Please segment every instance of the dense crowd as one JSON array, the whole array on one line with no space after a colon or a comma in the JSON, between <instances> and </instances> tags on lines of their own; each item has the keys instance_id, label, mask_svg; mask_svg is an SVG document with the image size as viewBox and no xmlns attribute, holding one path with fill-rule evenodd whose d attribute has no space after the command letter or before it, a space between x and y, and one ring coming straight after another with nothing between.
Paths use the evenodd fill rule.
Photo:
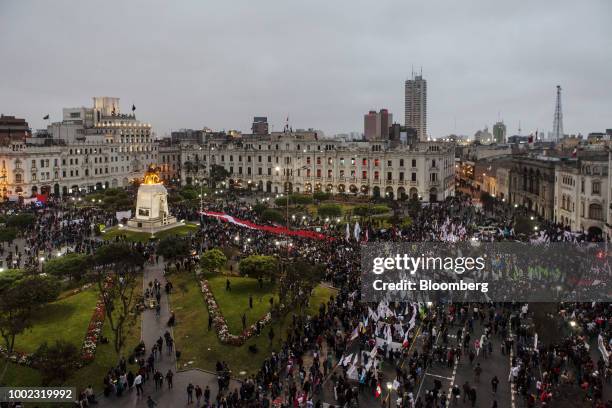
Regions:
<instances>
[{"instance_id":1,"label":"dense crowd","mask_svg":"<svg viewBox=\"0 0 612 408\"><path fill-rule=\"evenodd\" d=\"M611 378L609 355L612 342L612 309L605 303L561 303L550 314L559 323L557 340L534 346L534 334L530 326L533 316L527 305L512 303L430 304L414 302L382 302L375 304L361 302L360 242L352 238L346 239L344 229L336 225L324 225L323 231L333 240L316 240L298 237L281 237L257 230L198 216L196 208L178 206L171 211L180 219L200 219L200 228L194 235L186 238L198 254L209 248L234 246L239 249L238 259L253 254L282 254L292 259L306 259L325 267L325 282L337 289L336 295L320 306L315 316L292 315L287 333L282 333L282 346L267 357L258 372L244 380L238 388L230 387L229 374L240 367L228 367L222 362L218 362L219 383L217 392L191 385L187 397L216 407L323 406L323 401L336 406L357 406L359 402L385 397L384 383L390 383L399 408L435 408L462 401L477 407L478 395L484 388L480 381L481 361L490 353L503 353L509 357L509 377L485 379L495 392L499 381L509 381L526 406L553 407L560 398L579 399L596 408L612 407L612 402L604 402L604 390ZM575 234L556 224L540 222L538 231L522 237L514 232L513 218L508 209L498 204L487 211L477 209L469 197L460 196L435 205L422 206L412 217L412 224L402 227L376 228L366 222L358 240L405 242L439 241L452 242L473 240L542 242L585 241L594 239L583 234ZM47 207L26 209L36 216L37 223L19 233L24 243L21 247L9 242L0 248L0 254L7 266L20 267L33 266L61 251L91 253L103 242L94 234L98 225L112 226L118 222L112 213L98 208L78 208L69 203L51 202ZM140 394L145 380L153 379L156 387L172 386L172 372L161 373L154 368L157 361L173 351L173 338L167 332L148 352L142 343L133 353L139 367L137 372L130 371L125 360L118 361L103 380L105 395L120 395L133 388ZM474 380L445 390L437 379L431 388L419 393L426 369L436 365L451 367L466 359L474 366ZM206 209L265 224L247 202L220 200L206 205ZM167 296L172 284L152 281L151 291L144 297L159 300L163 286ZM153 245L134 244L152 264L160 262ZM478 230L480 225L493 225L497 232L484 236ZM301 222L303 228L321 226L321 220L314 219ZM81 406L93 401L91 391L84 390ZM484 332L481 338L474 338L475 327ZM5 212L24 211L8 207ZM270 342L275 334L269 330Z\"/></svg>"}]
</instances>

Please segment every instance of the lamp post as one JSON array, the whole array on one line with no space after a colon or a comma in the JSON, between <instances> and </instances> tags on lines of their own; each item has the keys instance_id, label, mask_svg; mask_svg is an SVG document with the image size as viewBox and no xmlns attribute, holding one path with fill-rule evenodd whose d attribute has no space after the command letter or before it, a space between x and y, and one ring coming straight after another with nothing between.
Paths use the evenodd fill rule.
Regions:
<instances>
[{"instance_id":1,"label":"lamp post","mask_svg":"<svg viewBox=\"0 0 612 408\"><path fill-rule=\"evenodd\" d=\"M393 385L391 382L387 382L386 384L388 391L388 397L387 395L388 401L388 408L391 408L391 395L393 387Z\"/></svg>"}]
</instances>

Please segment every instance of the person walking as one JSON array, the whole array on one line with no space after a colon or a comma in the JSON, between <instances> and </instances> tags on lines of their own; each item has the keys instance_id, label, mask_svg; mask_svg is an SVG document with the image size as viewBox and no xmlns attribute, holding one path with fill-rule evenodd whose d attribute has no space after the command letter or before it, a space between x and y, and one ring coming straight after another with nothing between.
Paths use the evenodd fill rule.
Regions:
<instances>
[{"instance_id":1,"label":"person walking","mask_svg":"<svg viewBox=\"0 0 612 408\"><path fill-rule=\"evenodd\" d=\"M140 373L135 377L134 382L134 384L136 388L137 392L137 396L140 396L142 393L143 395L143 385L142 387L143 382L143 378L141 374Z\"/></svg>"},{"instance_id":2,"label":"person walking","mask_svg":"<svg viewBox=\"0 0 612 408\"><path fill-rule=\"evenodd\" d=\"M246 315L244 312L241 318L243 330L243 332L246 328Z\"/></svg>"},{"instance_id":3,"label":"person walking","mask_svg":"<svg viewBox=\"0 0 612 408\"><path fill-rule=\"evenodd\" d=\"M208 385L206 385L204 392L204 402L206 406L208 406L210 402L211 393L210 389Z\"/></svg>"},{"instance_id":4,"label":"person walking","mask_svg":"<svg viewBox=\"0 0 612 408\"><path fill-rule=\"evenodd\" d=\"M195 386L195 390L196 404L197 408L199 408L203 392L202 391L201 387L198 385Z\"/></svg>"},{"instance_id":5,"label":"person walking","mask_svg":"<svg viewBox=\"0 0 612 408\"><path fill-rule=\"evenodd\" d=\"M491 381L492 391L495 395L497 392L498 385L499 383L499 378L498 380L497 376L494 376Z\"/></svg>"},{"instance_id":6,"label":"person walking","mask_svg":"<svg viewBox=\"0 0 612 408\"><path fill-rule=\"evenodd\" d=\"M480 376L482 372L482 369L479 362L477 365L474 369L474 379L476 384L478 384L480 381Z\"/></svg>"},{"instance_id":7,"label":"person walking","mask_svg":"<svg viewBox=\"0 0 612 408\"><path fill-rule=\"evenodd\" d=\"M192 383L189 383L186 389L187 393L187 404L192 404L193 402L193 392L195 387L194 386Z\"/></svg>"},{"instance_id":8,"label":"person walking","mask_svg":"<svg viewBox=\"0 0 612 408\"><path fill-rule=\"evenodd\" d=\"M146 403L148 408L153 408L158 405L157 402L154 401L151 396L148 396Z\"/></svg>"},{"instance_id":9,"label":"person walking","mask_svg":"<svg viewBox=\"0 0 612 408\"><path fill-rule=\"evenodd\" d=\"M165 377L168 385L168 389L172 389L173 387L173 373L171 369L168 369L168 370Z\"/></svg>"}]
</instances>

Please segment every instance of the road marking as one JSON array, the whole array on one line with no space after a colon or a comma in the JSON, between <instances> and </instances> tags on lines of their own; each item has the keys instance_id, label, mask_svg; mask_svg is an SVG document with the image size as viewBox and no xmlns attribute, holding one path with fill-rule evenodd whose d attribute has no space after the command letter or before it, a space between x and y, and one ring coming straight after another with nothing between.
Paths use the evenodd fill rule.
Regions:
<instances>
[{"instance_id":1,"label":"road marking","mask_svg":"<svg viewBox=\"0 0 612 408\"><path fill-rule=\"evenodd\" d=\"M452 380L452 377L447 377L439 375L429 373L425 373L425 375L430 376L447 380Z\"/></svg>"}]
</instances>

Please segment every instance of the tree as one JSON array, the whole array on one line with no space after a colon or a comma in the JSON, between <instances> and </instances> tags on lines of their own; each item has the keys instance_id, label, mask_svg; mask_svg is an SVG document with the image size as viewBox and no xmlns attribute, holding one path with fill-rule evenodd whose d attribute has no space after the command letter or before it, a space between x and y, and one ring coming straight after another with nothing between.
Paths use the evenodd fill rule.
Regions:
<instances>
[{"instance_id":1,"label":"tree","mask_svg":"<svg viewBox=\"0 0 612 408\"><path fill-rule=\"evenodd\" d=\"M25 276L23 270L19 269L10 269L0 273L0 294L7 289L13 284L17 281Z\"/></svg>"},{"instance_id":2,"label":"tree","mask_svg":"<svg viewBox=\"0 0 612 408\"><path fill-rule=\"evenodd\" d=\"M279 298L281 304L292 304L302 306L306 304L314 287L320 282L324 275L324 269L322 265L308 262L302 259L297 259L287 265L285 269L285 273L279 285Z\"/></svg>"},{"instance_id":3,"label":"tree","mask_svg":"<svg viewBox=\"0 0 612 408\"><path fill-rule=\"evenodd\" d=\"M137 317L134 311L136 303L135 290L137 286L139 271L143 268L145 260L141 253L133 249L125 243L111 243L98 248L94 256L93 261L96 266L96 282L105 307L105 314L114 337L114 347L117 354L121 351L126 339L126 325L130 325Z\"/></svg>"},{"instance_id":4,"label":"tree","mask_svg":"<svg viewBox=\"0 0 612 408\"><path fill-rule=\"evenodd\" d=\"M263 203L256 203L253 207L252 206L254 213L261 216L266 209L268 208L267 204Z\"/></svg>"},{"instance_id":5,"label":"tree","mask_svg":"<svg viewBox=\"0 0 612 408\"><path fill-rule=\"evenodd\" d=\"M354 207L353 211L354 215L365 217L373 215L377 215L386 213L392 210L386 205L379 204L377 205L361 205Z\"/></svg>"},{"instance_id":6,"label":"tree","mask_svg":"<svg viewBox=\"0 0 612 408\"><path fill-rule=\"evenodd\" d=\"M213 189L214 188L215 188L217 183L223 181L229 177L230 173L224 167L219 165L214 164L211 166L209 179Z\"/></svg>"},{"instance_id":7,"label":"tree","mask_svg":"<svg viewBox=\"0 0 612 408\"><path fill-rule=\"evenodd\" d=\"M480 198L483 208L484 209L488 211L492 210L495 202L495 198L488 193L483 191L484 192L481 192Z\"/></svg>"},{"instance_id":8,"label":"tree","mask_svg":"<svg viewBox=\"0 0 612 408\"><path fill-rule=\"evenodd\" d=\"M181 260L189 256L190 252L190 246L188 241L184 239L179 239L172 237L166 237L159 242L157 246L157 253L162 256L167 260L171 261L176 260Z\"/></svg>"},{"instance_id":9,"label":"tree","mask_svg":"<svg viewBox=\"0 0 612 408\"><path fill-rule=\"evenodd\" d=\"M208 250L203 253L200 259L200 264L202 269L209 272L213 272L225 265L227 262L227 258L221 250L214 248L215 249Z\"/></svg>"},{"instance_id":10,"label":"tree","mask_svg":"<svg viewBox=\"0 0 612 408\"><path fill-rule=\"evenodd\" d=\"M13 227L6 227L4 228L0 228L0 242L11 242L16 238L17 234L17 230Z\"/></svg>"},{"instance_id":11,"label":"tree","mask_svg":"<svg viewBox=\"0 0 612 408\"><path fill-rule=\"evenodd\" d=\"M239 271L241 275L257 278L269 277L271 281L278 270L278 260L275 256L259 255L251 255L241 260L239 264Z\"/></svg>"},{"instance_id":12,"label":"tree","mask_svg":"<svg viewBox=\"0 0 612 408\"><path fill-rule=\"evenodd\" d=\"M314 200L323 201L328 200L331 196L331 194L326 192L319 191L313 193L313 198Z\"/></svg>"},{"instance_id":13,"label":"tree","mask_svg":"<svg viewBox=\"0 0 612 408\"><path fill-rule=\"evenodd\" d=\"M342 214L342 209L340 205L336 204L323 204L318 207L317 213L319 217L326 218L331 218L340 217Z\"/></svg>"},{"instance_id":14,"label":"tree","mask_svg":"<svg viewBox=\"0 0 612 408\"><path fill-rule=\"evenodd\" d=\"M66 278L73 279L77 281L81 280L84 274L86 274L90 267L91 258L84 254L71 253L57 258L51 259L44 263L43 268L44 272L51 275L61 278Z\"/></svg>"},{"instance_id":15,"label":"tree","mask_svg":"<svg viewBox=\"0 0 612 408\"><path fill-rule=\"evenodd\" d=\"M48 385L52 383L57 384L63 384L77 368L80 360L79 350L74 344L63 340L57 340L55 344L50 346L45 342L41 344L33 356L33 366L40 370L42 377L42 385Z\"/></svg>"},{"instance_id":16,"label":"tree","mask_svg":"<svg viewBox=\"0 0 612 408\"><path fill-rule=\"evenodd\" d=\"M12 216L7 219L6 225L9 227L13 227L19 230L29 227L33 225L36 219L35 215L30 213L21 213Z\"/></svg>"},{"instance_id":17,"label":"tree","mask_svg":"<svg viewBox=\"0 0 612 408\"><path fill-rule=\"evenodd\" d=\"M262 214L261 217L263 221L267 221L280 224L284 222L285 218L282 214L282 213L277 210L273 209L265 209Z\"/></svg>"},{"instance_id":18,"label":"tree","mask_svg":"<svg viewBox=\"0 0 612 408\"><path fill-rule=\"evenodd\" d=\"M530 234L534 232L535 223L531 220L525 216L518 216L514 221L513 227L515 234Z\"/></svg>"},{"instance_id":19,"label":"tree","mask_svg":"<svg viewBox=\"0 0 612 408\"><path fill-rule=\"evenodd\" d=\"M418 198L417 198L413 196L408 200L408 210L409 214L413 217L416 217L422 208L421 203Z\"/></svg>"},{"instance_id":20,"label":"tree","mask_svg":"<svg viewBox=\"0 0 612 408\"><path fill-rule=\"evenodd\" d=\"M15 281L0 293L0 334L4 341L8 351L12 352L14 348L15 337L27 328L31 326L31 320L35 311L43 305L55 300L59 294L59 286L54 278L37 275L26 276Z\"/></svg>"}]
</instances>

